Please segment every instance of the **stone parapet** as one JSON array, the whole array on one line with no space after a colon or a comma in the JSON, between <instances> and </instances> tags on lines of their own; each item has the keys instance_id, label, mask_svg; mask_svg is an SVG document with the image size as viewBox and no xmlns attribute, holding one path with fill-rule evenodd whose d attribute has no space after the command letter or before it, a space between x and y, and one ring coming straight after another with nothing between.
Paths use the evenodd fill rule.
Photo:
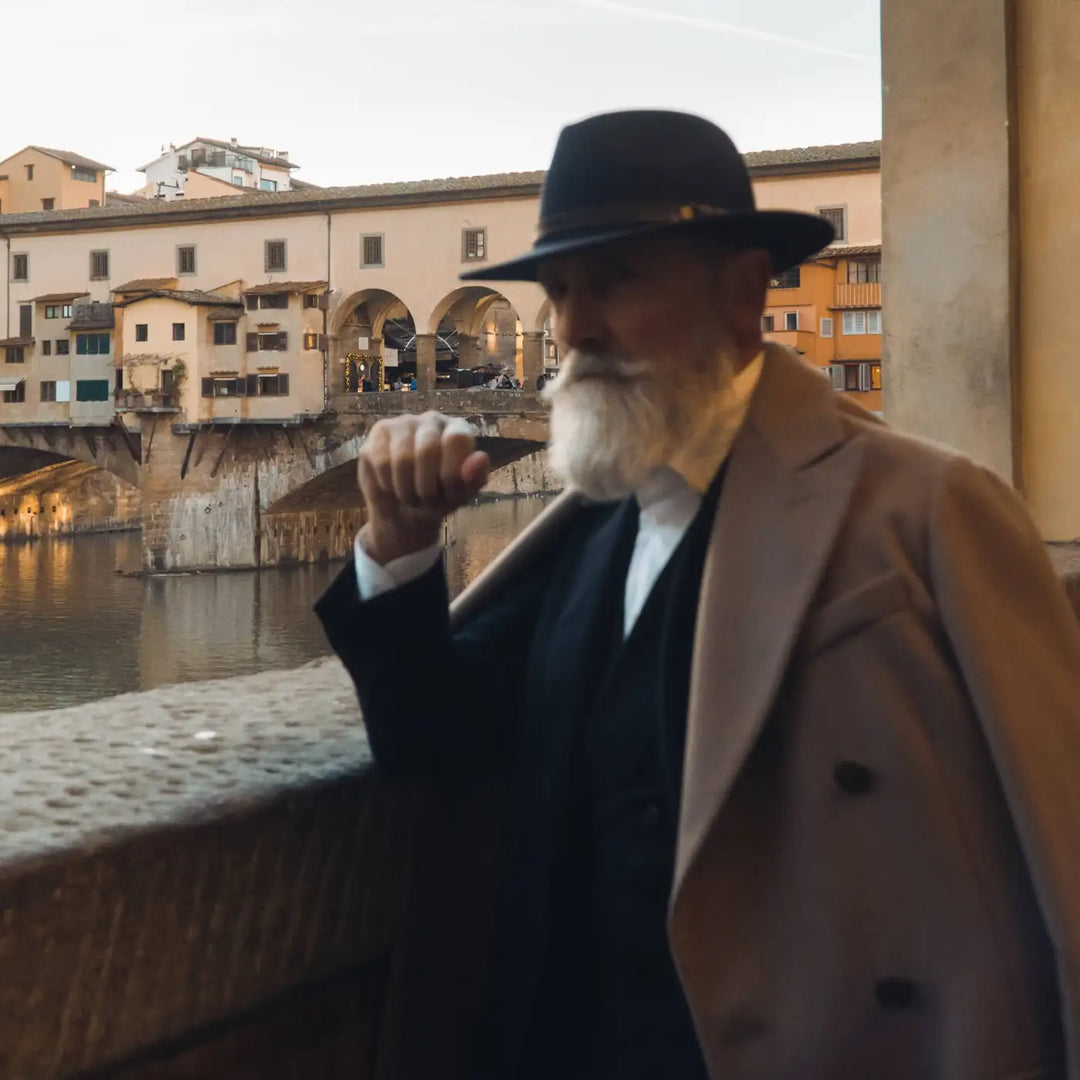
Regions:
<instances>
[{"instance_id":1,"label":"stone parapet","mask_svg":"<svg viewBox=\"0 0 1080 1080\"><path fill-rule=\"evenodd\" d=\"M464 989L454 992L440 980L439 954L470 943L469 925L484 915L460 909L476 854L453 870L454 830L434 793L415 785L375 781L352 687L338 663L327 659L301 669L129 695L70 710L4 715L0 735L5 747L0 793L0 1075L9 1080L207 1076L319 1077L323 1080L446 1076L460 1010L469 1008L469 974L451 976ZM419 979L420 949L431 977Z\"/></svg>"}]
</instances>

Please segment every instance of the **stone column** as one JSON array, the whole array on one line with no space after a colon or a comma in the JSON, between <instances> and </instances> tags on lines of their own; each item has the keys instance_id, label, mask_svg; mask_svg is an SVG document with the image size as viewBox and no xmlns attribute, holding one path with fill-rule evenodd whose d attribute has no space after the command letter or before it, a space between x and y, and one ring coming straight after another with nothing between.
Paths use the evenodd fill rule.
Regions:
<instances>
[{"instance_id":1,"label":"stone column","mask_svg":"<svg viewBox=\"0 0 1080 1080\"><path fill-rule=\"evenodd\" d=\"M458 335L458 354L459 368L471 368L477 366L481 363L481 354L479 338L473 335Z\"/></svg>"},{"instance_id":2,"label":"stone column","mask_svg":"<svg viewBox=\"0 0 1080 1080\"><path fill-rule=\"evenodd\" d=\"M996 0L953 0L944 19L939 0L883 0L883 142L884 408L886 419L902 428L958 446L1011 481L1017 480L1016 331L1016 248L1013 235L1015 191L1012 181L1010 36L1009 5Z\"/></svg>"},{"instance_id":3,"label":"stone column","mask_svg":"<svg viewBox=\"0 0 1080 1080\"><path fill-rule=\"evenodd\" d=\"M417 392L431 392L435 389L436 371L436 336L432 334L417 334L415 339L417 351Z\"/></svg>"},{"instance_id":4,"label":"stone column","mask_svg":"<svg viewBox=\"0 0 1080 1080\"><path fill-rule=\"evenodd\" d=\"M539 376L543 374L545 366L544 359L544 336L542 332L524 332L523 338L521 370L519 374L523 388L529 391L537 391Z\"/></svg>"},{"instance_id":5,"label":"stone column","mask_svg":"<svg viewBox=\"0 0 1080 1080\"><path fill-rule=\"evenodd\" d=\"M369 339L369 347L368 352L374 357L380 360L383 356L383 338L373 337ZM382 389L382 379L372 377L372 384L375 392L380 392ZM371 363L376 363L376 360Z\"/></svg>"}]
</instances>

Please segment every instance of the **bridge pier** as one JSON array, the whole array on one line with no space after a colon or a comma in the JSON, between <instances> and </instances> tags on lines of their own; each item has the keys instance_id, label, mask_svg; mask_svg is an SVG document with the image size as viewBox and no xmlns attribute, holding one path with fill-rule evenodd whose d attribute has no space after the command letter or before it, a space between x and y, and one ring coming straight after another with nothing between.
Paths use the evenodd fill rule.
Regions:
<instances>
[{"instance_id":1,"label":"bridge pier","mask_svg":"<svg viewBox=\"0 0 1080 1080\"><path fill-rule=\"evenodd\" d=\"M526 391L536 391L538 387L538 379L544 373L545 367L543 351L544 347L544 336L542 332L523 332L522 369L520 375L522 386Z\"/></svg>"}]
</instances>

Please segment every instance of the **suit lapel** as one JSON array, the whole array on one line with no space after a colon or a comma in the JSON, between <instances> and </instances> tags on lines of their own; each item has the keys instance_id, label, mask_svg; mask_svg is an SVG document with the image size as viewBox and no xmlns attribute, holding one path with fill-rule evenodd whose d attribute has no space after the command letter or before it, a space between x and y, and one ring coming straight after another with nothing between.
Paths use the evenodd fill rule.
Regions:
<instances>
[{"instance_id":1,"label":"suit lapel","mask_svg":"<svg viewBox=\"0 0 1080 1080\"><path fill-rule=\"evenodd\" d=\"M683 881L768 715L794 644L850 500L862 454L861 440L846 437L838 418L833 391L822 378L785 350L769 347L761 379L744 427L732 451L721 505L714 522L704 570L695 631L680 822L672 903L674 913Z\"/></svg>"}]
</instances>

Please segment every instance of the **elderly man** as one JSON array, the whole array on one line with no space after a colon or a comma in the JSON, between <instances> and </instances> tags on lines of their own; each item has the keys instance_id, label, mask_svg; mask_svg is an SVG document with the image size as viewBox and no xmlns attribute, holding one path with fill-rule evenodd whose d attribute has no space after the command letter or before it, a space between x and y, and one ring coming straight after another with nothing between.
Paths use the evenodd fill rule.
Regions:
<instances>
[{"instance_id":1,"label":"elderly man","mask_svg":"<svg viewBox=\"0 0 1080 1080\"><path fill-rule=\"evenodd\" d=\"M468 276L540 281L550 298L564 369L551 386L551 460L569 488L449 611L438 543L441 519L482 489L489 465L465 430L435 414L380 422L359 455L359 482L369 513L352 564L319 604L330 638L354 677L378 766L388 773L427 776L452 787L495 775L507 778L509 841L502 954L495 988L504 1052L496 1075L519 1078L706 1078L714 1080L1080 1080L1080 631L1021 503L1005 484L962 455L897 433L845 400L787 349L761 343L760 322L769 278L828 244L830 226L811 215L756 211L747 171L729 138L704 119L646 111L599 116L563 130L543 191L539 241L525 256ZM421 662L405 680L398 659L407 653Z\"/></svg>"}]
</instances>

